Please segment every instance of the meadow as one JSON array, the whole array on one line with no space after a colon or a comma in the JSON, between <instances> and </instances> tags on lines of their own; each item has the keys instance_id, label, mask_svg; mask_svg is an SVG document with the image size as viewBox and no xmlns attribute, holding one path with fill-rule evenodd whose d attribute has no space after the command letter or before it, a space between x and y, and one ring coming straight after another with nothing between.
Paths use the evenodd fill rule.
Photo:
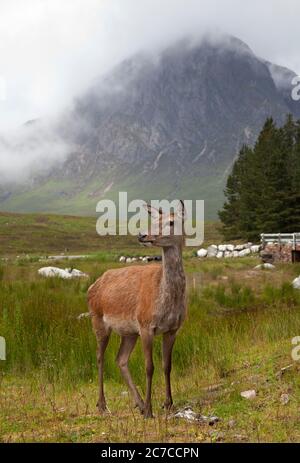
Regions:
<instances>
[{"instance_id":1,"label":"meadow","mask_svg":"<svg viewBox=\"0 0 300 463\"><path fill-rule=\"evenodd\" d=\"M89 318L78 319L78 315L87 311L86 296L87 287L108 268L119 267L118 256L126 251L137 255L145 252L130 240L116 243L115 247L98 237L98 251L93 251L97 241L87 239L80 249L75 246L71 251L88 253L88 257L72 262L72 266L88 273L89 279L73 280L45 279L37 275L37 269L46 264L39 261L38 254L42 249L43 237L41 231L38 238L27 236L29 254L16 257L17 245L12 237L5 242L15 251L5 254L3 247L0 254L7 257L0 263L0 335L5 337L7 345L7 361L0 361L0 442L235 442L300 442L299 404L300 394L300 365L291 358L292 338L300 334L300 292L291 288L291 280L300 274L300 265L279 264L274 271L253 270L259 259L252 257L218 261L213 259L201 260L193 256L193 252L186 249L184 261L188 282L189 311L187 319L178 336L174 350L172 380L175 411L188 406L202 415L219 417L219 421L212 426L205 422L189 422L181 418L172 418L161 408L164 398L160 337L156 339L154 357L155 364L153 400L155 419L146 421L134 408L115 361L120 339L113 335L106 354L105 377L106 396L111 415L99 416L96 409L97 393L96 345ZM139 342L130 360L130 369L139 388L144 392L144 363ZM255 389L257 396L252 400L242 399L240 392ZM211 224L208 229L207 240L216 239L216 228ZM65 260L53 264L62 268L69 267L71 263ZM13 215L13 220L28 220L30 218ZM57 253L61 250L53 246L48 251ZM90 220L83 218L80 226ZM36 219L32 214L30 224Z\"/></svg>"}]
</instances>

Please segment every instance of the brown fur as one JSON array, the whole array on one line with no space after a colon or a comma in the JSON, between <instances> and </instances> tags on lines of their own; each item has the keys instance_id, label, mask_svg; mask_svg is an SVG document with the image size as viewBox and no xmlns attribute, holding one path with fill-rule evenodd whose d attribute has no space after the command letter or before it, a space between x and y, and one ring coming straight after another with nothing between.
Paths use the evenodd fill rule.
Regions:
<instances>
[{"instance_id":1,"label":"brown fur","mask_svg":"<svg viewBox=\"0 0 300 463\"><path fill-rule=\"evenodd\" d=\"M141 243L150 243L163 247L163 258L162 265L158 264L143 266L135 266L111 270L104 273L88 290L88 303L94 329L98 342L99 397L98 406L100 412L107 410L103 387L104 355L109 339L112 330L119 334L122 339L117 361L122 374L130 389L136 404L146 417L152 417L151 392L153 371L154 367L152 357L153 339L156 334L163 334L163 364L166 382L166 395L165 406L169 409L172 405L172 400L170 379L172 350L177 332L184 320L186 313L185 286L185 278L182 261L182 251L183 237L170 233L166 236L162 232L175 217L170 215L164 216L160 211L156 211L148 207L149 212L156 215L159 223L159 235L141 235L139 239ZM145 404L132 380L128 367L128 360L137 340L140 335L144 352L147 378L146 398ZM174 224L170 225L172 232Z\"/></svg>"},{"instance_id":2,"label":"brown fur","mask_svg":"<svg viewBox=\"0 0 300 463\"><path fill-rule=\"evenodd\" d=\"M88 303L92 318L96 315L98 319L103 319L104 315L110 317L118 321L136 321L141 327L145 327L151 323L156 299L158 294L153 293L153 288L158 288L162 274L162 267L158 264L153 264L146 267L139 266L135 266L119 269L110 270L104 273L88 290ZM139 334L139 330L126 333L123 334ZM104 325L102 330L107 331ZM118 332L117 326L116 331Z\"/></svg>"}]
</instances>

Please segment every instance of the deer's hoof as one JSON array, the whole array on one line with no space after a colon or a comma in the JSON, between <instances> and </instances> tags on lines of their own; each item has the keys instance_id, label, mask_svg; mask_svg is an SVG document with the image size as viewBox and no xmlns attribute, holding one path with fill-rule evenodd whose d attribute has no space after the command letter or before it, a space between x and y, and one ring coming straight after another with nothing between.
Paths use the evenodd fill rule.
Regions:
<instances>
[{"instance_id":1,"label":"deer's hoof","mask_svg":"<svg viewBox=\"0 0 300 463\"><path fill-rule=\"evenodd\" d=\"M97 403L98 413L101 415L110 415L111 413L109 409L108 408L105 403Z\"/></svg>"},{"instance_id":2,"label":"deer's hoof","mask_svg":"<svg viewBox=\"0 0 300 463\"><path fill-rule=\"evenodd\" d=\"M173 406L173 402L166 401L163 405L162 408L169 412L174 408Z\"/></svg>"},{"instance_id":3,"label":"deer's hoof","mask_svg":"<svg viewBox=\"0 0 300 463\"><path fill-rule=\"evenodd\" d=\"M134 408L140 409L139 410L142 415L144 414L145 407L143 403L136 403Z\"/></svg>"},{"instance_id":4,"label":"deer's hoof","mask_svg":"<svg viewBox=\"0 0 300 463\"><path fill-rule=\"evenodd\" d=\"M146 419L150 419L154 418L152 411L153 410L145 410L144 413L144 418Z\"/></svg>"}]
</instances>

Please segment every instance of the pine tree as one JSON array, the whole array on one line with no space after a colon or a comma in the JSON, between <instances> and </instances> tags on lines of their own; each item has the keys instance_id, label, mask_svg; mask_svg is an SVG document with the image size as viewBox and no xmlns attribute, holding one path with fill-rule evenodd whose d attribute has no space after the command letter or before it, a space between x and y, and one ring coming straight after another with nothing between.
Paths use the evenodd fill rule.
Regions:
<instances>
[{"instance_id":1,"label":"pine tree","mask_svg":"<svg viewBox=\"0 0 300 463\"><path fill-rule=\"evenodd\" d=\"M225 194L226 200L223 209L218 213L223 225L223 231L226 238L237 239L242 238L250 240L258 239L260 233L266 232L277 233L300 231L300 121L294 122L293 118L289 115L283 128L277 128L272 118L267 119L253 149L244 145L235 163L226 185Z\"/></svg>"},{"instance_id":2,"label":"pine tree","mask_svg":"<svg viewBox=\"0 0 300 463\"><path fill-rule=\"evenodd\" d=\"M229 238L233 236L237 238L242 237L242 231L239 230L240 218L241 214L240 209L240 193L242 188L241 181L243 177L243 167L247 162L247 158L250 150L247 146L243 146L236 161L233 166L232 172L229 176L227 182L225 193L227 200L222 211L219 212L220 218L224 226L223 231L224 235Z\"/></svg>"},{"instance_id":3,"label":"pine tree","mask_svg":"<svg viewBox=\"0 0 300 463\"><path fill-rule=\"evenodd\" d=\"M300 232L300 120L293 126L295 127L294 134L294 148L290 156L290 167L291 185L290 208L290 230L292 230Z\"/></svg>"}]
</instances>

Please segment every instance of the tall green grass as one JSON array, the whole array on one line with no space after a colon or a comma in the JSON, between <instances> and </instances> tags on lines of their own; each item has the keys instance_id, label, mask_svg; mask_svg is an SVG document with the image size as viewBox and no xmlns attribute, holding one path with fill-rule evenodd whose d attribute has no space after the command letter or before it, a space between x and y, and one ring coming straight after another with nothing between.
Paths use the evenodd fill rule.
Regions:
<instances>
[{"instance_id":1,"label":"tall green grass","mask_svg":"<svg viewBox=\"0 0 300 463\"><path fill-rule=\"evenodd\" d=\"M39 380L71 387L81 382L93 381L96 377L96 343L89 318L77 319L78 314L87 311L86 294L90 281L67 281L56 279L38 279L34 281L7 281L1 278L0 268L0 335L6 337L7 351L7 360L0 365L2 372L7 374L35 376ZM218 377L226 376L235 365L240 352L255 344L268 343L291 338L300 333L300 293L286 283L278 288L265 285L258 295L250 288L232 282L229 286L217 285L208 286L199 291L191 291L189 295L189 310L187 319L179 334L175 345L173 366L175 375L188 375L190 369L196 368L203 373ZM106 356L105 377L119 383L121 379L115 360L119 342L119 337L113 334ZM143 384L144 372L144 364L140 344L131 357L131 370L136 381ZM156 364L161 361L161 350L159 338L155 343L154 355Z\"/></svg>"}]
</instances>

